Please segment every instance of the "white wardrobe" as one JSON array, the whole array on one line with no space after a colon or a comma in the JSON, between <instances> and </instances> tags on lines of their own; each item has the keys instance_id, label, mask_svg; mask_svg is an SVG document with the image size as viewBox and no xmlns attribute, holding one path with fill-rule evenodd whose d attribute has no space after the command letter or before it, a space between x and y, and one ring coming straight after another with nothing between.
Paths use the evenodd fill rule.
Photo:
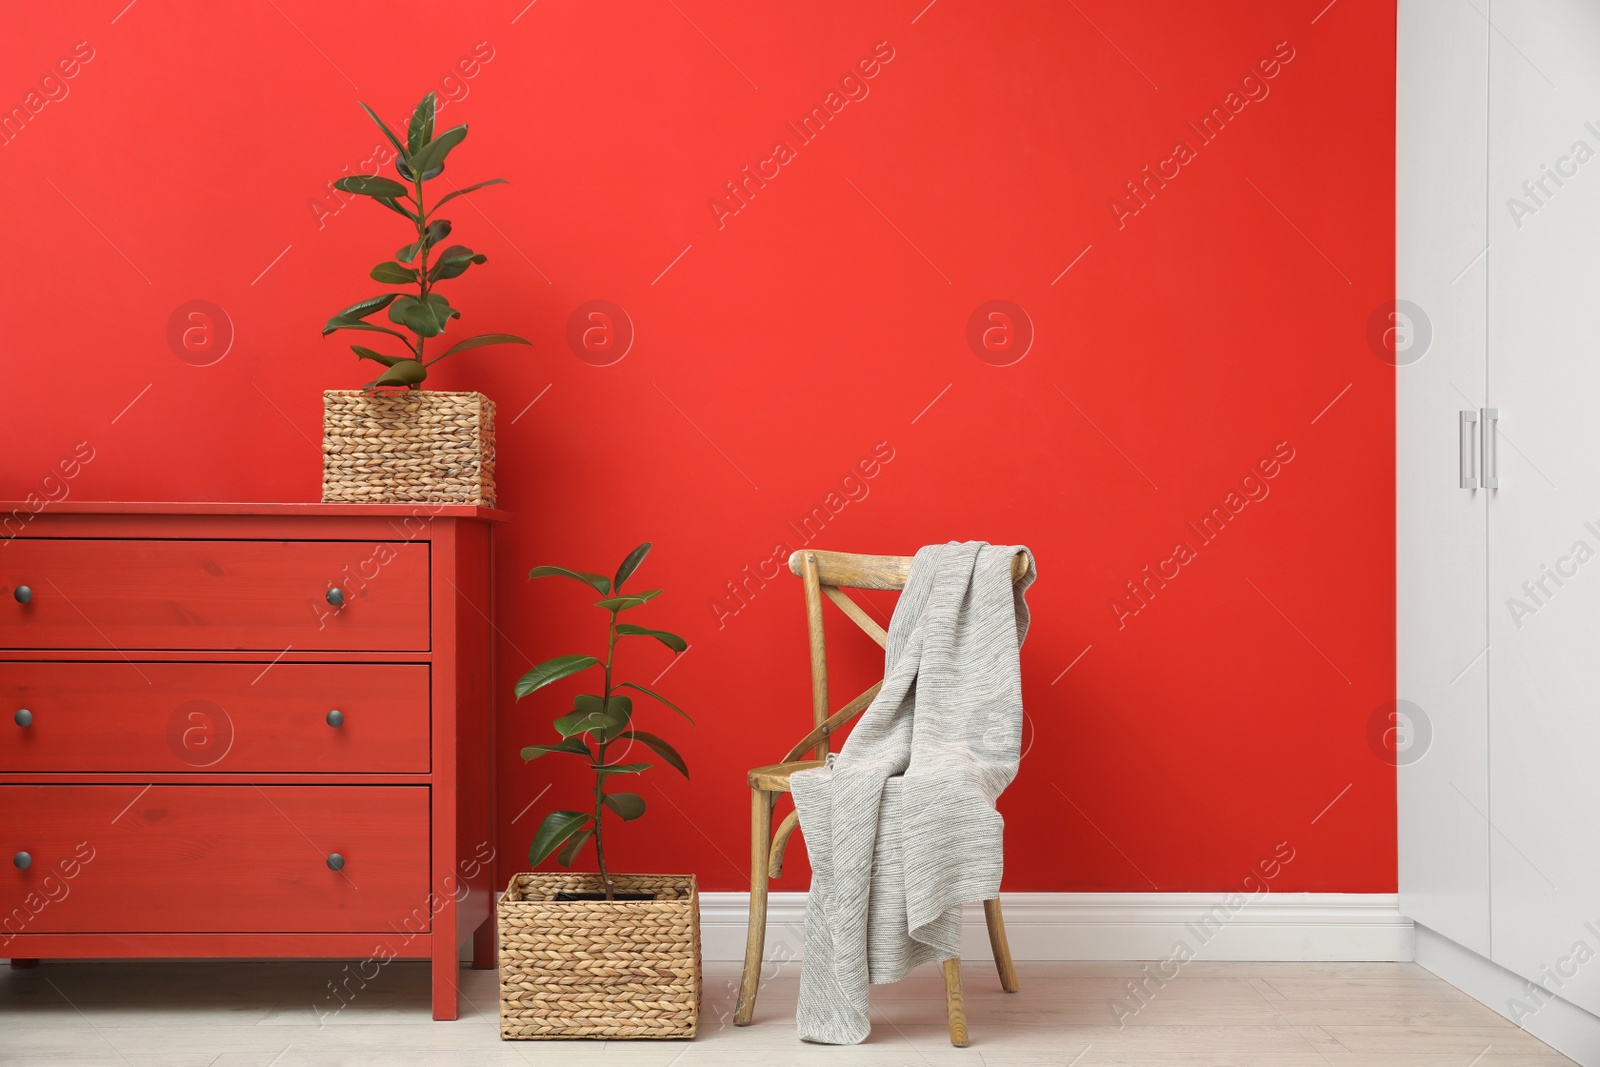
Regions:
<instances>
[{"instance_id":1,"label":"white wardrobe","mask_svg":"<svg viewBox=\"0 0 1600 1067\"><path fill-rule=\"evenodd\" d=\"M1478 979L1485 1001L1538 1033L1558 1021L1582 1043L1587 1021L1572 1009L1600 1015L1600 0L1400 0L1397 134L1397 336L1398 681L1403 737L1399 771L1400 906L1419 926L1419 949L1485 961ZM1600 1062L1600 1048L1567 1048L1582 1063Z\"/></svg>"}]
</instances>

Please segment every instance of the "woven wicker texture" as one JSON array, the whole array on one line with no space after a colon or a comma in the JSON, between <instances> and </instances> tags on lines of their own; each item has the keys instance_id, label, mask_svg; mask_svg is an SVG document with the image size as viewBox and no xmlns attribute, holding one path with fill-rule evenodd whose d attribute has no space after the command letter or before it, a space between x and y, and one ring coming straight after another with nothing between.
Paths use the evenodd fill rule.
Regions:
<instances>
[{"instance_id":1,"label":"woven wicker texture","mask_svg":"<svg viewBox=\"0 0 1600 1067\"><path fill-rule=\"evenodd\" d=\"M495 507L494 457L495 445L495 404L478 392L401 391L397 392L325 391L323 502L445 503Z\"/></svg>"},{"instance_id":2,"label":"woven wicker texture","mask_svg":"<svg viewBox=\"0 0 1600 1067\"><path fill-rule=\"evenodd\" d=\"M498 906L501 1036L506 1039L571 1039L694 1038L702 992L697 884L694 876L613 875L617 891L656 893L655 901L555 901L559 891L600 892L603 887L597 874L569 874L518 874Z\"/></svg>"}]
</instances>

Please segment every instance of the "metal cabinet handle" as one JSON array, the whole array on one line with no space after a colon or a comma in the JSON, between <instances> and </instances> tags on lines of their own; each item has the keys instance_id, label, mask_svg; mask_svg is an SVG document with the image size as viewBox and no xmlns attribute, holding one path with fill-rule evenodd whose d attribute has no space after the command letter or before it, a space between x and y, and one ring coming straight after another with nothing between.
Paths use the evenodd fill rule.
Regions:
<instances>
[{"instance_id":1,"label":"metal cabinet handle","mask_svg":"<svg viewBox=\"0 0 1600 1067\"><path fill-rule=\"evenodd\" d=\"M1459 412L1458 452L1459 474L1459 485L1461 489L1474 490L1479 489L1476 423L1479 417L1477 410L1463 410Z\"/></svg>"},{"instance_id":2,"label":"metal cabinet handle","mask_svg":"<svg viewBox=\"0 0 1600 1067\"><path fill-rule=\"evenodd\" d=\"M1498 451L1497 426L1499 415L1498 408L1484 408L1482 426L1482 453L1485 474L1483 480L1484 488L1495 489L1499 488L1498 477Z\"/></svg>"},{"instance_id":3,"label":"metal cabinet handle","mask_svg":"<svg viewBox=\"0 0 1600 1067\"><path fill-rule=\"evenodd\" d=\"M334 871L341 871L345 865L345 858L340 854L334 853L327 856L327 866Z\"/></svg>"},{"instance_id":4,"label":"metal cabinet handle","mask_svg":"<svg viewBox=\"0 0 1600 1067\"><path fill-rule=\"evenodd\" d=\"M325 594L325 598L328 604L335 607L341 606L346 600L345 594L339 587L330 587Z\"/></svg>"},{"instance_id":5,"label":"metal cabinet handle","mask_svg":"<svg viewBox=\"0 0 1600 1067\"><path fill-rule=\"evenodd\" d=\"M13 858L13 863L16 868L23 870L28 869L32 863L32 857L25 851L18 851Z\"/></svg>"},{"instance_id":6,"label":"metal cabinet handle","mask_svg":"<svg viewBox=\"0 0 1600 1067\"><path fill-rule=\"evenodd\" d=\"M329 726L335 728L342 727L345 721L345 717L342 711L337 709L333 709L328 712L326 716L326 721Z\"/></svg>"},{"instance_id":7,"label":"metal cabinet handle","mask_svg":"<svg viewBox=\"0 0 1600 1067\"><path fill-rule=\"evenodd\" d=\"M31 601L33 594L31 588L25 585L21 585L16 587L13 592L14 599L19 603L26 604Z\"/></svg>"},{"instance_id":8,"label":"metal cabinet handle","mask_svg":"<svg viewBox=\"0 0 1600 1067\"><path fill-rule=\"evenodd\" d=\"M28 709L24 708L16 711L13 717L16 724L21 727L25 728L31 726L34 718L33 713Z\"/></svg>"}]
</instances>

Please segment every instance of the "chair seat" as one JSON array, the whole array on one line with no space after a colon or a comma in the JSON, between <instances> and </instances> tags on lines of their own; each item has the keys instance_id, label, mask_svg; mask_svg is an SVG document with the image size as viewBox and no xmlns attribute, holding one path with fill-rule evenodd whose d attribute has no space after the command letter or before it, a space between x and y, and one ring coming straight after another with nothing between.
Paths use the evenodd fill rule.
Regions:
<instances>
[{"instance_id":1,"label":"chair seat","mask_svg":"<svg viewBox=\"0 0 1600 1067\"><path fill-rule=\"evenodd\" d=\"M793 761L760 767L751 770L748 775L749 788L775 792L786 793L790 791L790 777L793 773L822 766L825 761L812 759Z\"/></svg>"}]
</instances>

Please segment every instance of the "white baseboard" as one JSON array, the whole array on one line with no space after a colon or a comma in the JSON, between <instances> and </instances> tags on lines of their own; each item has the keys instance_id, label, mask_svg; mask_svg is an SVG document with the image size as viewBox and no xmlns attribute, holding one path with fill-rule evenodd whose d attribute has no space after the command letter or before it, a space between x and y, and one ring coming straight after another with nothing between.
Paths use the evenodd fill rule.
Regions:
<instances>
[{"instance_id":1,"label":"white baseboard","mask_svg":"<svg viewBox=\"0 0 1600 1067\"><path fill-rule=\"evenodd\" d=\"M1600 1018L1552 994L1540 1000L1530 996L1523 978L1420 924L1415 929L1416 962L1585 1067L1600 1067Z\"/></svg>"},{"instance_id":2,"label":"white baseboard","mask_svg":"<svg viewBox=\"0 0 1600 1067\"><path fill-rule=\"evenodd\" d=\"M1271 893L1254 900L1228 893L1013 893L1001 897L1011 951L1016 960L1132 960L1168 958L1181 942L1199 959L1219 961L1410 961L1413 957L1412 923L1400 915L1397 894ZM701 893L702 946L704 959L740 961L744 956L748 911L748 893ZM766 960L785 961L802 956L806 893L774 893L769 897ZM964 916L963 958L992 959L980 905L969 905Z\"/></svg>"}]
</instances>

